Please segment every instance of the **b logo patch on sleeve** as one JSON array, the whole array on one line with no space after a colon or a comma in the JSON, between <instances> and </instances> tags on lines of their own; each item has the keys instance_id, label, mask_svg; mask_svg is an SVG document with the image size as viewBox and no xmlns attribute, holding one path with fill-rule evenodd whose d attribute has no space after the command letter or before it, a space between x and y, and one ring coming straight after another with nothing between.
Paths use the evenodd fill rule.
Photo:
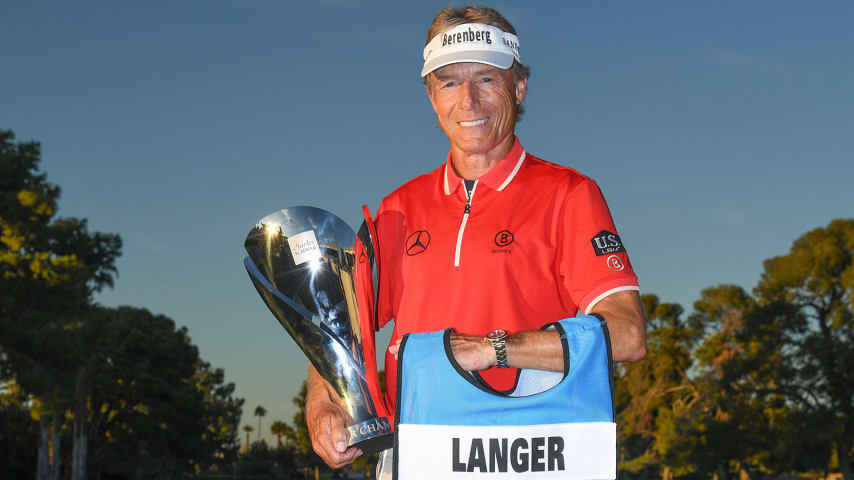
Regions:
<instances>
[{"instance_id":1,"label":"b logo patch on sleeve","mask_svg":"<svg viewBox=\"0 0 854 480\"><path fill-rule=\"evenodd\" d=\"M593 237L591 241L596 256L600 256L620 252L624 252L625 250L620 238L617 234L610 232L606 230L602 230Z\"/></svg>"}]
</instances>

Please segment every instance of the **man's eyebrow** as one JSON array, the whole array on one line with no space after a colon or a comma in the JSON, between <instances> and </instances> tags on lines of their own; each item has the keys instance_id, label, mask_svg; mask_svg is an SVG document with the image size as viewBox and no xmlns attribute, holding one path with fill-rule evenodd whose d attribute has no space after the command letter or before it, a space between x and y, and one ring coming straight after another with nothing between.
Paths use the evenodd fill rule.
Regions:
<instances>
[{"instance_id":1,"label":"man's eyebrow","mask_svg":"<svg viewBox=\"0 0 854 480\"><path fill-rule=\"evenodd\" d=\"M442 74L435 72L434 73L435 77L440 81L445 81L456 78L456 76L451 74Z\"/></svg>"},{"instance_id":2,"label":"man's eyebrow","mask_svg":"<svg viewBox=\"0 0 854 480\"><path fill-rule=\"evenodd\" d=\"M487 66L487 67L482 68L474 71L474 75L478 76L485 75L495 75L496 73L496 68Z\"/></svg>"}]
</instances>

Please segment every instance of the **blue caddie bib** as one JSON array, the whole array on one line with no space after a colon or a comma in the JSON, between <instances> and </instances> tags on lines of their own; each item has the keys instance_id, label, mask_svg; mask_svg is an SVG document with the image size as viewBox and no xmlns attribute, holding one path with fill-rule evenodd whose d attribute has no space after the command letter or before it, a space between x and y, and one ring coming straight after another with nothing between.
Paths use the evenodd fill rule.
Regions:
<instances>
[{"instance_id":1,"label":"blue caddie bib","mask_svg":"<svg viewBox=\"0 0 854 480\"><path fill-rule=\"evenodd\" d=\"M488 479L615 479L617 458L612 365L607 325L600 316L588 315L548 324L543 329L556 329L561 335L564 353L564 372L547 372L536 370L519 370L515 389L501 393L489 387L476 373L464 371L454 360L449 344L450 330L404 335L398 356L398 384L395 432L394 480Z\"/></svg>"}]
</instances>

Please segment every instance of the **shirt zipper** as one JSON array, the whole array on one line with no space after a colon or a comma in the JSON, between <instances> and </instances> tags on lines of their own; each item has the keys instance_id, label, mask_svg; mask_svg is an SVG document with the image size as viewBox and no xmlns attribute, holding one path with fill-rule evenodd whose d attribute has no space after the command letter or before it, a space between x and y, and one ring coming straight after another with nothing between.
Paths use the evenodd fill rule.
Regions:
<instances>
[{"instance_id":1,"label":"shirt zipper","mask_svg":"<svg viewBox=\"0 0 854 480\"><path fill-rule=\"evenodd\" d=\"M454 266L457 267L460 265L460 257L462 240L465 228L469 215L471 212L471 202L479 180L475 180L470 193L464 186L467 198L461 223L459 228L454 260Z\"/></svg>"}]
</instances>

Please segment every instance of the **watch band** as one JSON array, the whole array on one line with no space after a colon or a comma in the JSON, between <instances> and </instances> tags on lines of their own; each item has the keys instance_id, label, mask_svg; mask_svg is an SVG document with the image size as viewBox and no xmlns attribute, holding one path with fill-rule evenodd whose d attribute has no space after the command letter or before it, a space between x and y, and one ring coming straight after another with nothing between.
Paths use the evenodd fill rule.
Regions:
<instances>
[{"instance_id":1,"label":"watch band","mask_svg":"<svg viewBox=\"0 0 854 480\"><path fill-rule=\"evenodd\" d=\"M497 367L500 368L505 368L509 367L507 360L506 342L507 334L505 330L498 329L491 332L486 336L485 341L489 342L493 347L496 353Z\"/></svg>"}]
</instances>

